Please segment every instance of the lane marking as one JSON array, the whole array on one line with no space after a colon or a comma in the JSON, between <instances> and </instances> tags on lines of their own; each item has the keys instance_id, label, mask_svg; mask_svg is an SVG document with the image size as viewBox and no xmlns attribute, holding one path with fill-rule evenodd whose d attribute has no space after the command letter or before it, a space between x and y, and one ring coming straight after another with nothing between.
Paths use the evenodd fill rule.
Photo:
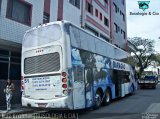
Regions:
<instances>
[{"instance_id":1,"label":"lane marking","mask_svg":"<svg viewBox=\"0 0 160 119\"><path fill-rule=\"evenodd\" d=\"M160 113L160 103L152 103L147 109L145 112L148 113Z\"/></svg>"}]
</instances>

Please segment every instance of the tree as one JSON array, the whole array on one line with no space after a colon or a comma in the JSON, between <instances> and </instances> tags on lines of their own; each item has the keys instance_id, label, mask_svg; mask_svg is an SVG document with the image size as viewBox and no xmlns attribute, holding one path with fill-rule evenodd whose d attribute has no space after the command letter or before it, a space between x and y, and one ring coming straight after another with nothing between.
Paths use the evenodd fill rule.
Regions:
<instances>
[{"instance_id":1,"label":"tree","mask_svg":"<svg viewBox=\"0 0 160 119\"><path fill-rule=\"evenodd\" d=\"M132 46L134 47L135 51L133 51L134 56L132 57L136 60L134 60L135 65L139 67L139 72L138 72L141 77L142 72L143 74L144 69L148 67L153 61L158 62L160 61L159 57L160 56L155 54L154 45L154 40L142 38L140 37L132 37L134 38L129 38L129 41L133 44Z\"/></svg>"}]
</instances>

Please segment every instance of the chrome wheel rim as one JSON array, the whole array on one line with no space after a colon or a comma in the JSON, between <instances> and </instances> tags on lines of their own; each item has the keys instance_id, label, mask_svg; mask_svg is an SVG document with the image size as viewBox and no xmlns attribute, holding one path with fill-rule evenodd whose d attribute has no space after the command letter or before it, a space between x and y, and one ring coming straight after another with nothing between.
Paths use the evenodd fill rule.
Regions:
<instances>
[{"instance_id":1,"label":"chrome wheel rim","mask_svg":"<svg viewBox=\"0 0 160 119\"><path fill-rule=\"evenodd\" d=\"M100 94L97 93L96 96L96 105L99 107L101 103L101 98Z\"/></svg>"}]
</instances>

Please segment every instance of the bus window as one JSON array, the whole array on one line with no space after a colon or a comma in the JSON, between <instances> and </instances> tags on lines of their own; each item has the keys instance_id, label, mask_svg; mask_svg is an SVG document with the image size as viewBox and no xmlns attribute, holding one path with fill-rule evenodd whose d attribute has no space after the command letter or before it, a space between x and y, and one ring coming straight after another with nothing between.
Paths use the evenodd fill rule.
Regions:
<instances>
[{"instance_id":1,"label":"bus window","mask_svg":"<svg viewBox=\"0 0 160 119\"><path fill-rule=\"evenodd\" d=\"M23 43L23 47L27 47L26 48L38 46L50 43L54 41L59 40L62 35L61 29L60 26L55 24L56 25L53 25L45 27L41 27L35 30L34 30L27 32L25 36L24 37Z\"/></svg>"},{"instance_id":2,"label":"bus window","mask_svg":"<svg viewBox=\"0 0 160 119\"><path fill-rule=\"evenodd\" d=\"M130 82L130 78L129 77L130 73L128 72L124 72L124 83L126 83Z\"/></svg>"}]
</instances>

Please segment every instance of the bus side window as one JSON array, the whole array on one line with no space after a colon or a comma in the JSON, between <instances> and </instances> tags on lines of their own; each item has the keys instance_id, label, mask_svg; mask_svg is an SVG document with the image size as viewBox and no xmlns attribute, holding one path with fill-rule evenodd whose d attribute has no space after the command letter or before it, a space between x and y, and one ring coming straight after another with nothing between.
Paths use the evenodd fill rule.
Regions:
<instances>
[{"instance_id":1,"label":"bus side window","mask_svg":"<svg viewBox=\"0 0 160 119\"><path fill-rule=\"evenodd\" d=\"M109 69L109 74L110 72L111 79L114 84L116 83L118 77L117 76L117 71L113 69Z\"/></svg>"},{"instance_id":2,"label":"bus side window","mask_svg":"<svg viewBox=\"0 0 160 119\"><path fill-rule=\"evenodd\" d=\"M110 70L113 83L120 83L120 79L119 81L120 77L118 75L118 70L112 69Z\"/></svg>"},{"instance_id":3,"label":"bus side window","mask_svg":"<svg viewBox=\"0 0 160 119\"><path fill-rule=\"evenodd\" d=\"M126 72L125 77L125 83L131 82L129 81L132 80L128 77L130 77L130 73L128 72Z\"/></svg>"}]
</instances>

